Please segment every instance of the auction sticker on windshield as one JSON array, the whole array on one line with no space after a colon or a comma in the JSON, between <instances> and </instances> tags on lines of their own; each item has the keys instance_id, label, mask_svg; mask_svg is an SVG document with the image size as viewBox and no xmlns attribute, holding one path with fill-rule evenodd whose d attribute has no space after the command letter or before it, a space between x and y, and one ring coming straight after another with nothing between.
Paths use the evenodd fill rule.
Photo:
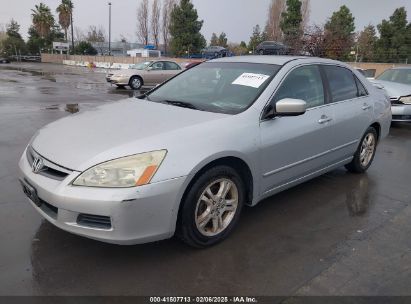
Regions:
<instances>
[{"instance_id":1,"label":"auction sticker on windshield","mask_svg":"<svg viewBox=\"0 0 411 304\"><path fill-rule=\"evenodd\" d=\"M238 77L232 84L239 85L247 86L257 88L259 88L270 76L262 74L246 73L244 73Z\"/></svg>"}]
</instances>

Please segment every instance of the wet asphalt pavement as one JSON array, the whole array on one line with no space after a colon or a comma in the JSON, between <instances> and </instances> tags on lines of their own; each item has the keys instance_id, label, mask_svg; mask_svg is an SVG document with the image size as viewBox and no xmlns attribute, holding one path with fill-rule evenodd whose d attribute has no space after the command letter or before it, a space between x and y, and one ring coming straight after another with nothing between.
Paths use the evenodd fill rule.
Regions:
<instances>
[{"instance_id":1,"label":"wet asphalt pavement","mask_svg":"<svg viewBox=\"0 0 411 304\"><path fill-rule=\"evenodd\" d=\"M33 63L25 64L0 65L0 295L278 295L411 295L411 124L401 124L392 128L390 136L380 143L373 165L366 175L354 175L339 169L268 199L253 208L246 208L235 232L223 243L205 250L194 250L174 239L149 244L125 247L101 243L61 231L42 219L26 200L17 180L18 160L27 143L36 130L48 123L77 111L87 110L105 102L119 100L133 95L132 90L118 90L104 82L104 73L75 67Z\"/></svg>"}]
</instances>

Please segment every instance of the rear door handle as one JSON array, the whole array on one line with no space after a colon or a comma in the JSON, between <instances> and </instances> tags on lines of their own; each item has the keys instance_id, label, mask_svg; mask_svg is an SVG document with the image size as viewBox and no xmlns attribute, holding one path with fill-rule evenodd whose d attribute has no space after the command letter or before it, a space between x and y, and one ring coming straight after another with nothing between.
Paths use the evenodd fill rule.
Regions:
<instances>
[{"instance_id":1,"label":"rear door handle","mask_svg":"<svg viewBox=\"0 0 411 304\"><path fill-rule=\"evenodd\" d=\"M318 123L321 124L322 124L332 121L332 118L325 115L322 115L320 119L319 121L318 119Z\"/></svg>"},{"instance_id":2,"label":"rear door handle","mask_svg":"<svg viewBox=\"0 0 411 304\"><path fill-rule=\"evenodd\" d=\"M363 109L364 111L370 109L371 107L369 104L365 103L364 103L362 107L362 111Z\"/></svg>"}]
</instances>

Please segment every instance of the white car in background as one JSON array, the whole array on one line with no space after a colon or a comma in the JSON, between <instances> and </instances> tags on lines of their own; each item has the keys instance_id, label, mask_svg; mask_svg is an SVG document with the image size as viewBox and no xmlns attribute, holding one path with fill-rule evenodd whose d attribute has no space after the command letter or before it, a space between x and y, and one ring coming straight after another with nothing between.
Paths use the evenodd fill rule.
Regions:
<instances>
[{"instance_id":1,"label":"white car in background","mask_svg":"<svg viewBox=\"0 0 411 304\"><path fill-rule=\"evenodd\" d=\"M411 68L405 67L398 67L396 68L388 69L380 75L374 80L371 80L373 83L378 85L385 90L390 98L392 106L392 122L411 122Z\"/></svg>"}]
</instances>

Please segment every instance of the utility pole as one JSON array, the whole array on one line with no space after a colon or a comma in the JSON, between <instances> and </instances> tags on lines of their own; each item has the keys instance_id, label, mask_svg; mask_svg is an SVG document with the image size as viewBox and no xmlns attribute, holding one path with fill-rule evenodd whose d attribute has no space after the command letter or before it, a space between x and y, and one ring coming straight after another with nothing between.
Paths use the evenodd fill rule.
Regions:
<instances>
[{"instance_id":1,"label":"utility pole","mask_svg":"<svg viewBox=\"0 0 411 304\"><path fill-rule=\"evenodd\" d=\"M74 36L73 21L73 8L72 8L70 16L71 20L71 34L72 52L74 56Z\"/></svg>"},{"instance_id":2,"label":"utility pole","mask_svg":"<svg viewBox=\"0 0 411 304\"><path fill-rule=\"evenodd\" d=\"M108 3L109 7L109 56L111 56L111 2Z\"/></svg>"}]
</instances>

